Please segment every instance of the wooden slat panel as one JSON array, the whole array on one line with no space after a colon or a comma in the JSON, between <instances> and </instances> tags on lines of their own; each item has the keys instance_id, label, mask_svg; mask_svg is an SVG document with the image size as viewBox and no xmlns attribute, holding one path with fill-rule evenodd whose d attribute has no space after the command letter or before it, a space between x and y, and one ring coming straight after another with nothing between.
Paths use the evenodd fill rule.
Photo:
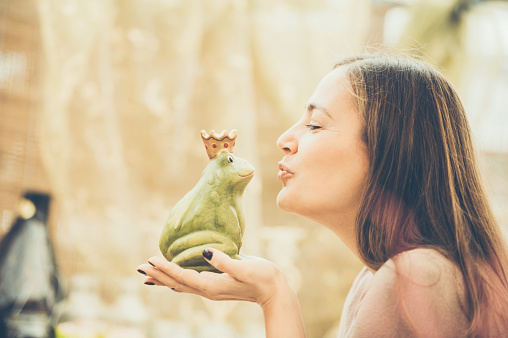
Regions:
<instances>
[{"instance_id":1,"label":"wooden slat panel","mask_svg":"<svg viewBox=\"0 0 508 338\"><path fill-rule=\"evenodd\" d=\"M38 149L36 118L40 111L40 86L39 75L40 37L36 3L34 0L6 0L0 6L0 180L0 238L9 229L16 214L16 209L24 189L49 190L49 185L41 163L40 155Z\"/></svg>"}]
</instances>

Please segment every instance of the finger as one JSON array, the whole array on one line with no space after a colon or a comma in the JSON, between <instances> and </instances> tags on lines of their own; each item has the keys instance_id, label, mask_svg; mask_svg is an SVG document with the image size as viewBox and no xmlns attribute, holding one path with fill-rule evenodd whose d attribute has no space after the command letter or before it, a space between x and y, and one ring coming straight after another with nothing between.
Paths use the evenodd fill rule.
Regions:
<instances>
[{"instance_id":1,"label":"finger","mask_svg":"<svg viewBox=\"0 0 508 338\"><path fill-rule=\"evenodd\" d=\"M183 275L191 273L198 274L198 272L193 270L185 269L182 268L176 264L170 262L164 259L157 257L153 257L148 260L148 263L156 270L153 272L160 276L160 272L162 272L173 280L179 282L177 283L186 284L185 279Z\"/></svg>"},{"instance_id":2,"label":"finger","mask_svg":"<svg viewBox=\"0 0 508 338\"><path fill-rule=\"evenodd\" d=\"M148 276L146 277L151 277L168 286L176 285L181 283L175 279L172 275L172 274L167 272L167 269L163 268L160 269L154 266L147 264L143 264L139 266L137 271L142 274Z\"/></svg>"},{"instance_id":3,"label":"finger","mask_svg":"<svg viewBox=\"0 0 508 338\"><path fill-rule=\"evenodd\" d=\"M205 271L200 273L191 269L184 269L173 263L167 261L158 257L153 257L149 259L150 267L146 269L148 274L162 282L171 288L181 291L200 295L207 298L211 299L215 298L215 293L210 291L211 284L216 284L215 276L216 277L224 275ZM140 266L144 269L149 266L144 267Z\"/></svg>"},{"instance_id":4,"label":"finger","mask_svg":"<svg viewBox=\"0 0 508 338\"><path fill-rule=\"evenodd\" d=\"M213 266L218 270L222 272L226 273L235 278L239 280L244 280L245 277L243 272L243 268L242 264L240 260L233 259L228 255L224 253L219 250L212 248L208 248L203 251L203 257Z\"/></svg>"},{"instance_id":5,"label":"finger","mask_svg":"<svg viewBox=\"0 0 508 338\"><path fill-rule=\"evenodd\" d=\"M166 275L173 280L180 284L185 284L183 285L189 286L195 289L202 289L205 280L198 271L191 269L183 268L173 263L161 258L157 257L153 257L149 259L149 264L152 265L152 269L155 269L153 273L155 278L159 277L161 272Z\"/></svg>"},{"instance_id":6,"label":"finger","mask_svg":"<svg viewBox=\"0 0 508 338\"><path fill-rule=\"evenodd\" d=\"M172 290L176 292L182 292L200 295L201 296L205 296L201 290L194 287L190 284L199 284L195 282L193 283L188 281L190 274L193 279L196 274L199 278L199 273L193 270L183 269L177 265L157 257L153 257L149 259L149 264L143 264L138 267L138 273L140 269L150 278L155 280L154 284L157 285L167 286ZM183 275L187 274L187 276Z\"/></svg>"},{"instance_id":7,"label":"finger","mask_svg":"<svg viewBox=\"0 0 508 338\"><path fill-rule=\"evenodd\" d=\"M199 295L206 298L214 300L242 300L255 301L255 297L249 294L245 294L243 287L243 283L226 273L221 274L205 271L200 273L194 270L181 268L177 265L157 257L153 257L149 259L150 266L146 265L147 269L147 274L160 281L176 291L180 291ZM218 257L219 262L222 258L231 259L227 255L222 253L227 257ZM215 253L221 253L220 251L215 249Z\"/></svg>"},{"instance_id":8,"label":"finger","mask_svg":"<svg viewBox=\"0 0 508 338\"><path fill-rule=\"evenodd\" d=\"M145 285L151 286L155 285L156 286L162 286L167 287L173 291L179 293L189 293L202 295L195 290L189 287L187 287L183 285L174 285L170 286L163 283L152 277L147 277L144 282Z\"/></svg>"},{"instance_id":9,"label":"finger","mask_svg":"<svg viewBox=\"0 0 508 338\"><path fill-rule=\"evenodd\" d=\"M166 285L156 279L151 277L148 277L144 279L144 284L150 286L154 285L159 286L166 286Z\"/></svg>"}]
</instances>

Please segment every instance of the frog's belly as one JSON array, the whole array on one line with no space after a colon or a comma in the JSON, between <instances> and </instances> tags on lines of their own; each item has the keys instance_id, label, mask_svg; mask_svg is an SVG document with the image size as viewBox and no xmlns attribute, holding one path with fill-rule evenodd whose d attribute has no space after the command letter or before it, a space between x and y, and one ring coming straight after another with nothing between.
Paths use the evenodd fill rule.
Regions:
<instances>
[{"instance_id":1,"label":"frog's belly","mask_svg":"<svg viewBox=\"0 0 508 338\"><path fill-rule=\"evenodd\" d=\"M199 231L182 237L173 242L169 248L169 252L172 258L171 261L183 267L195 268L197 266L210 266L202 256L202 251L207 248L210 247L220 250L231 256L235 256L238 254L239 248L230 238L225 236L220 233L212 231Z\"/></svg>"}]
</instances>

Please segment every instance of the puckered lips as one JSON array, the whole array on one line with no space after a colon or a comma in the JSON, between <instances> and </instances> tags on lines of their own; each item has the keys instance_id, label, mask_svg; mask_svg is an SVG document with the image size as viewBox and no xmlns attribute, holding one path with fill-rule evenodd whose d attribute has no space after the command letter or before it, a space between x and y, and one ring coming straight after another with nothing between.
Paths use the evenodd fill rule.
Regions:
<instances>
[{"instance_id":1,"label":"puckered lips","mask_svg":"<svg viewBox=\"0 0 508 338\"><path fill-rule=\"evenodd\" d=\"M283 181L287 178L293 175L292 171L284 164L284 163L280 162L278 164L279 169L278 178L279 180Z\"/></svg>"}]
</instances>

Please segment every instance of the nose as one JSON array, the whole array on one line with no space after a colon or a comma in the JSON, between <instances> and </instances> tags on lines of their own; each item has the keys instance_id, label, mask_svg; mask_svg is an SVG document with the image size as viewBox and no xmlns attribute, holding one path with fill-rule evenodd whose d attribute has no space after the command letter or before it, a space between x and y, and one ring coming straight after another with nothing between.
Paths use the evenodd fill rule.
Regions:
<instances>
[{"instance_id":1,"label":"nose","mask_svg":"<svg viewBox=\"0 0 508 338\"><path fill-rule=\"evenodd\" d=\"M295 129L296 125L289 129L280 136L277 141L277 146L287 155L296 153L298 149L298 144L297 139L295 133Z\"/></svg>"}]
</instances>

